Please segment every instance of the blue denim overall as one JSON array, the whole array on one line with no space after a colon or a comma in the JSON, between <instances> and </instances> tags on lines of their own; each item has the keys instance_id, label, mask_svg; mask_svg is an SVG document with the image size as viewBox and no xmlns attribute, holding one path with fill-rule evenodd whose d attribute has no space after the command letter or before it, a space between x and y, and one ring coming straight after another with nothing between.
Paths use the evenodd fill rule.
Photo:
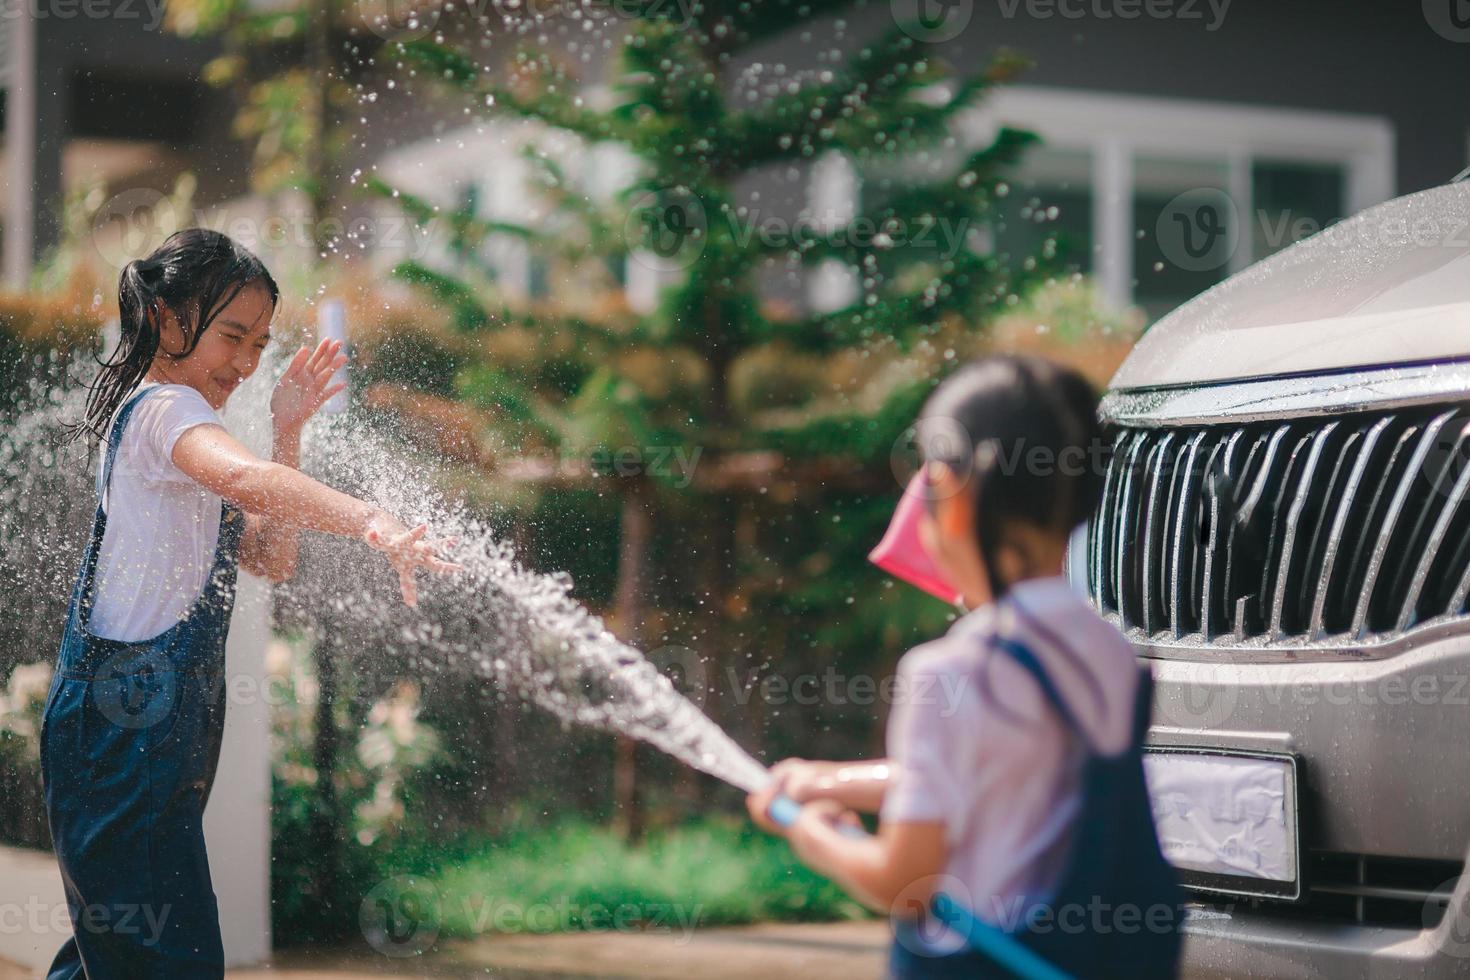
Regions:
<instances>
[{"instance_id":1,"label":"blue denim overall","mask_svg":"<svg viewBox=\"0 0 1470 980\"><path fill-rule=\"evenodd\" d=\"M1017 941L1063 975L1078 978L1125 978L1129 980L1163 980L1177 975L1184 896L1175 870L1161 854L1145 780L1141 754L1152 705L1152 677L1144 671L1136 695L1132 737L1128 749L1111 757L1089 751L1082 773L1082 799L1064 867L1052 896L1027 909L1020 924L1004 936ZM908 938L921 927L907 923L897 932L888 968L892 980L1011 977L1018 975L981 951L984 935L1000 931L963 910L940 902L936 917L963 935L972 930L970 949L935 957L914 951L924 947ZM996 638L993 642L1031 674L1054 711L1086 745L1086 737L1033 651L1011 638Z\"/></svg>"},{"instance_id":2,"label":"blue denim overall","mask_svg":"<svg viewBox=\"0 0 1470 980\"><path fill-rule=\"evenodd\" d=\"M74 931L53 960L47 978L222 977L223 957L217 906L206 854L202 818L217 768L225 715L224 653L233 604L243 512L226 502L223 506L213 564L199 598L180 621L152 639L130 643L101 638L88 630L97 559L107 519L100 496L89 542L75 583L55 673L43 715L40 758L48 817ZM120 410L108 438L98 493L106 491L124 428L145 391L133 395Z\"/></svg>"}]
</instances>

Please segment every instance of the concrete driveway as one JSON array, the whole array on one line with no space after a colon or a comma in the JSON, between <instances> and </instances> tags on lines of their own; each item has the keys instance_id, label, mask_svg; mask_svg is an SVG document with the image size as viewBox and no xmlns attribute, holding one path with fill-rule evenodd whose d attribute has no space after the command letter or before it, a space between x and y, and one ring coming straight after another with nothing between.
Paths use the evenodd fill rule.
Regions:
<instances>
[{"instance_id":1,"label":"concrete driveway","mask_svg":"<svg viewBox=\"0 0 1470 980\"><path fill-rule=\"evenodd\" d=\"M389 976L427 978L483 976L508 980L564 978L626 978L630 980L728 980L793 976L809 980L880 980L889 933L882 921L700 929L685 938L612 932L484 937L473 941L449 943L417 958L395 959L376 954L338 951L282 953L267 966L229 971L231 980L339 980ZM0 959L0 980L35 980L41 972Z\"/></svg>"}]
</instances>

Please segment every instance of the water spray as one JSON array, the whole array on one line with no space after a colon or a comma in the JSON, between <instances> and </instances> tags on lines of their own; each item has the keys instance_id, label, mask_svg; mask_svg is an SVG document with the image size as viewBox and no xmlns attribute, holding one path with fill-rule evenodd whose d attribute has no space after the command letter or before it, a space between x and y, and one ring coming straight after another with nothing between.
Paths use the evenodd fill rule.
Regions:
<instances>
[{"instance_id":1,"label":"water spray","mask_svg":"<svg viewBox=\"0 0 1470 980\"><path fill-rule=\"evenodd\" d=\"M317 328L318 340L334 340L340 343L343 352L349 352L346 323L345 304L341 299L331 298L322 301L318 308L318 319ZM342 414L348 407L348 391L345 387L326 402L321 411L329 415ZM346 383L348 379L348 365L344 363L332 376L330 384Z\"/></svg>"},{"instance_id":2,"label":"water spray","mask_svg":"<svg viewBox=\"0 0 1470 980\"><path fill-rule=\"evenodd\" d=\"M465 571L423 581L419 610L408 611L387 595L390 575L372 575L356 542L325 536L311 536L315 581L304 584L306 604L331 611L382 648L488 679L564 721L634 737L749 794L770 786L771 773L675 688L671 680L637 650L619 640L571 596L572 582L565 574L543 574L527 568L483 520L424 486L424 474L436 467L396 431L391 421L360 413L345 404L308 427L303 447L303 469L412 523L427 522L439 533L460 541L453 555ZM74 376L68 386L33 385L16 420L0 436L0 569L12 589L22 580L34 586L37 566L64 577L76 564L71 538L52 527L57 512L89 513L93 489L84 451L54 448L56 433L85 410L85 389ZM975 947L1025 977L1058 980L1064 976L1004 932L977 919L951 900L935 910ZM242 433L269 424L268 400L283 359L278 355L233 395L225 418ZM322 337L345 338L345 315L339 300L323 302L317 324ZM772 821L787 828L800 816L801 804L782 794L769 805ZM860 827L843 826L843 834L866 835ZM51 582L64 596L63 578Z\"/></svg>"}]
</instances>

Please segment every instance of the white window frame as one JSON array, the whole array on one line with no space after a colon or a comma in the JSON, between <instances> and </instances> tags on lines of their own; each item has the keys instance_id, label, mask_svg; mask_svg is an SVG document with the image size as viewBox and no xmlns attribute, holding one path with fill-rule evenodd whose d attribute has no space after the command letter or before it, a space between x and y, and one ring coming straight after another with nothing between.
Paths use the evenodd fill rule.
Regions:
<instances>
[{"instance_id":1,"label":"white window frame","mask_svg":"<svg viewBox=\"0 0 1470 980\"><path fill-rule=\"evenodd\" d=\"M1035 132L1049 148L1089 152L1092 160L1093 224L1098 260L1094 273L1103 298L1120 307L1133 302L1133 162L1139 155L1227 162L1228 190L1241 214L1253 214L1251 179L1253 161L1263 159L1321 163L1342 166L1346 178L1345 203L1348 215L1395 196L1395 132L1387 119L1379 116L1141 96L1092 93L1073 89L1014 86L995 91L982 105L959 114L955 126L968 143L984 144L1002 124ZM1250 235L1242 234L1229 270L1235 272L1252 262Z\"/></svg>"}]
</instances>

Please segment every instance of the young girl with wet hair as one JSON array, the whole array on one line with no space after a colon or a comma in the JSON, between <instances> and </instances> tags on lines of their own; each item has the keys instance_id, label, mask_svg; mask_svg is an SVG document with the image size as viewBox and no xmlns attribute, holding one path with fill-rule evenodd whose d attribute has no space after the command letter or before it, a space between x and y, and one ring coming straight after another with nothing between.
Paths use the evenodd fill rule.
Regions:
<instances>
[{"instance_id":1,"label":"young girl with wet hair","mask_svg":"<svg viewBox=\"0 0 1470 980\"><path fill-rule=\"evenodd\" d=\"M218 763L225 713L224 655L238 567L278 582L294 574L300 529L357 537L383 554L397 574L405 602L414 605L416 570L451 571L421 525L410 529L384 510L326 486L297 470L304 423L341 388L330 379L345 360L336 341L299 349L275 386L269 405L274 440L271 460L259 458L227 433L218 414L238 385L255 372L268 341L280 293L260 260L223 234L193 227L173 234L148 257L128 264L119 280L120 341L91 384L85 418L74 427L73 438L88 435L102 443L93 529L75 582L54 677L44 710L40 749L46 807L74 931L53 960L49 978L218 977L224 973L219 918L205 846L202 819Z\"/></svg>"},{"instance_id":2,"label":"young girl with wet hair","mask_svg":"<svg viewBox=\"0 0 1470 980\"><path fill-rule=\"evenodd\" d=\"M927 482L926 511L918 531L924 549L969 610L942 638L911 650L900 662L887 732L889 758L864 764L787 760L774 768L772 785L748 800L753 818L771 830L787 833L798 856L895 920L889 975L900 978L1010 976L994 958L973 948L975 936L998 932L1072 977L1172 977L1178 959L1178 880L1160 852L1144 781L1140 746L1148 724L1151 679L1125 638L1100 616L1062 574L1069 538L1099 502L1105 458L1094 391L1080 375L1036 357L995 356L967 365L937 387L916 427ZM779 793L806 805L788 831L774 826L769 808ZM881 815L877 836L854 836L854 809ZM941 894L972 921L930 917Z\"/></svg>"}]
</instances>

